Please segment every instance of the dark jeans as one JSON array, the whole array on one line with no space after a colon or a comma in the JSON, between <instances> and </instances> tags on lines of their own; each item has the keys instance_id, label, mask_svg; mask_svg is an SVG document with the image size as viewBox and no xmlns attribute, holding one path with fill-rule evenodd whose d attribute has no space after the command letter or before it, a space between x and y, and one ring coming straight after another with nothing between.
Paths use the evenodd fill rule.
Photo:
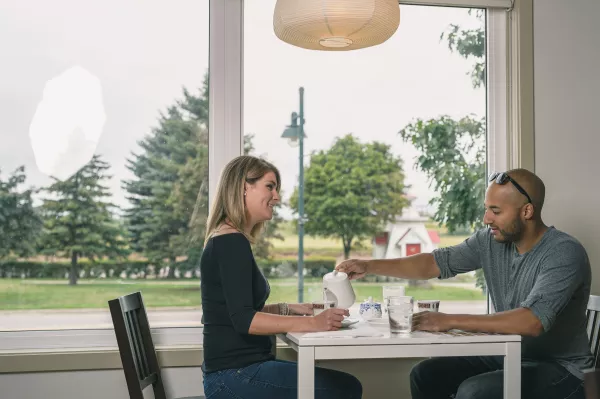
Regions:
<instances>
[{"instance_id":1,"label":"dark jeans","mask_svg":"<svg viewBox=\"0 0 600 399\"><path fill-rule=\"evenodd\" d=\"M448 357L446 358L433 358L422 362L416 365L411 372L410 378L412 399L446 399L450 398L463 399L503 399L503 357ZM584 399L583 381L573 375L563 367L555 363L537 362L530 362L523 359L521 373L522 399Z\"/></svg>"},{"instance_id":2,"label":"dark jeans","mask_svg":"<svg viewBox=\"0 0 600 399\"><path fill-rule=\"evenodd\" d=\"M204 387L206 399L266 399L270 398L279 399L297 399L297 364L292 362L274 360L254 364L238 369L230 369L204 374ZM354 376L338 371L316 367L315 372L315 399L360 399L362 395L362 385Z\"/></svg>"}]
</instances>

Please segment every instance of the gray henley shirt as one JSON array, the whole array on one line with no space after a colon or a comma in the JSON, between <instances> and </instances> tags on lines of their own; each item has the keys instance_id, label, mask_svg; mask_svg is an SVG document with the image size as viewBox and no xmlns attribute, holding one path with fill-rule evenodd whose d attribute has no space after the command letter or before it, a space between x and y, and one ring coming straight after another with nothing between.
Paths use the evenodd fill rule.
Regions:
<instances>
[{"instance_id":1,"label":"gray henley shirt","mask_svg":"<svg viewBox=\"0 0 600 399\"><path fill-rule=\"evenodd\" d=\"M523 254L518 253L513 243L499 243L493 238L488 229L479 230L461 244L452 247L442 248L432 251L440 272L440 280L460 274L482 268L494 308L498 313L522 307L530 309L541 321L544 331L539 337L522 337L522 359L530 361L554 361L562 365L578 378L583 379L583 370L594 366L586 331L586 310L590 292L591 272L589 260L585 249L575 238L550 226L539 242L529 251Z\"/></svg>"}]
</instances>

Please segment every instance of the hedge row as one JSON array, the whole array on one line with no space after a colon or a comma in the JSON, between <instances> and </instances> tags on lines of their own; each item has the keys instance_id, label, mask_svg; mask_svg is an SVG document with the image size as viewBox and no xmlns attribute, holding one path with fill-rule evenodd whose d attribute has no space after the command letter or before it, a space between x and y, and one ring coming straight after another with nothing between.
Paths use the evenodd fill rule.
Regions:
<instances>
[{"instance_id":1,"label":"hedge row","mask_svg":"<svg viewBox=\"0 0 600 399\"><path fill-rule=\"evenodd\" d=\"M92 262L84 260L79 263L80 277L85 278L148 278L168 278L170 274L168 267L156 267L147 261L101 262ZM42 262L20 261L8 261L0 263L0 278L49 278L60 279L68 277L71 267L69 262ZM261 259L256 261L259 267L267 277L279 278L292 277L297 273L297 260L287 259ZM305 275L309 276L320 277L334 269L336 262L334 258L312 258L304 262ZM175 265L174 277L179 278L196 278L200 277L199 267L182 262Z\"/></svg>"},{"instance_id":2,"label":"hedge row","mask_svg":"<svg viewBox=\"0 0 600 399\"><path fill-rule=\"evenodd\" d=\"M42 262L20 261L0 262L0 278L54 278L59 279L68 277L71 266L69 262ZM83 261L78 263L80 271L80 277L94 278L103 277L117 277L122 276L127 277L143 275L146 276L155 273L154 268L146 261L106 262L95 262Z\"/></svg>"},{"instance_id":3,"label":"hedge row","mask_svg":"<svg viewBox=\"0 0 600 399\"><path fill-rule=\"evenodd\" d=\"M261 260L257 260L257 264L266 277L283 278L292 277L297 274L297 269L298 265L297 258L293 259L283 259ZM311 258L303 262L304 271L306 276L321 277L325 274L331 272L334 268L336 264L335 258Z\"/></svg>"}]
</instances>

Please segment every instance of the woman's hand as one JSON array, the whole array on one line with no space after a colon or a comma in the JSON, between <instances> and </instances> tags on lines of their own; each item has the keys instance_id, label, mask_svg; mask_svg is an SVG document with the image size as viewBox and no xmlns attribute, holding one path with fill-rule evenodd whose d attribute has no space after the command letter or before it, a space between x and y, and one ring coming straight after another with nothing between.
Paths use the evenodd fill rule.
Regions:
<instances>
[{"instance_id":1,"label":"woman's hand","mask_svg":"<svg viewBox=\"0 0 600 399\"><path fill-rule=\"evenodd\" d=\"M312 330L318 332L325 331L335 331L342 327L342 323L341 323L345 316L349 316L349 311L346 309L332 308L324 311L318 315L313 317L312 322L314 330Z\"/></svg>"},{"instance_id":2,"label":"woman's hand","mask_svg":"<svg viewBox=\"0 0 600 399\"><path fill-rule=\"evenodd\" d=\"M302 304L288 304L289 314L292 315L313 315L313 305L309 303L304 303Z\"/></svg>"}]
</instances>

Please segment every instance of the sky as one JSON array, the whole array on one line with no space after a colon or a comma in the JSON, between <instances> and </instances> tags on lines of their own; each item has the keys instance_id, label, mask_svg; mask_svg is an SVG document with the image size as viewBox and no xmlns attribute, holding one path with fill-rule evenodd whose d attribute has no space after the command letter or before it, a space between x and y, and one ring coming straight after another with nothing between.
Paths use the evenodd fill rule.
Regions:
<instances>
[{"instance_id":1,"label":"sky","mask_svg":"<svg viewBox=\"0 0 600 399\"><path fill-rule=\"evenodd\" d=\"M0 7L0 141L0 171L3 178L20 165L25 165L28 177L27 185L41 186L49 184L49 170L67 176L95 151L111 164L113 202L122 206L128 205L119 180L132 178L125 165L132 152L140 152L137 142L150 132L160 113L182 97L182 87L195 91L200 88L208 65L208 0L110 0L81 2L77 0L2 0ZM417 206L424 207L433 195L426 177L413 168L416 150L401 140L397 132L416 118L431 118L446 114L457 118L472 114L485 116L485 89L472 89L469 73L472 63L451 52L439 36L452 23L475 28L481 24L464 9L410 6L401 6L401 24L394 36L380 46L348 52L325 52L304 50L280 41L273 33L272 20L275 0L245 0L244 73L244 132L254 134L256 153L275 163L282 172L285 200L298 182L298 148L291 147L280 136L290 119L291 112L298 111L298 87L305 87L306 165L312 151L329 148L337 137L352 133L364 142L376 140L391 144L394 152L403 158L406 180Z\"/></svg>"}]
</instances>

